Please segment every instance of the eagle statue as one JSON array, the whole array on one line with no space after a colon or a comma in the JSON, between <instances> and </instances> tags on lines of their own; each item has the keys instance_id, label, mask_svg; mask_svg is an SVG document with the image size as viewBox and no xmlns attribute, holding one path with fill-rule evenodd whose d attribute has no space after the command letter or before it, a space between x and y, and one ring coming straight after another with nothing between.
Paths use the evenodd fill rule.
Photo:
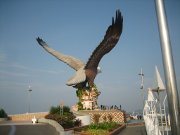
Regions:
<instances>
[{"instance_id":1,"label":"eagle statue","mask_svg":"<svg viewBox=\"0 0 180 135\"><path fill-rule=\"evenodd\" d=\"M68 80L67 83L68 86L72 86L76 88L83 87L84 87L88 84L89 87L92 87L94 84L94 80L98 72L99 73L100 72L100 68L98 67L99 63L103 56L111 51L115 46L119 40L120 36L122 32L123 26L123 18L119 9L116 11L116 15L115 19L113 16L112 21L112 23L108 28L104 37L104 38L93 52L86 64L84 63L80 60L71 56L67 55L65 55L49 47L47 43L45 42L40 38L39 37L36 39L39 44L40 45L49 53L54 56L61 61L65 63L75 70L75 75Z\"/></svg>"}]
</instances>

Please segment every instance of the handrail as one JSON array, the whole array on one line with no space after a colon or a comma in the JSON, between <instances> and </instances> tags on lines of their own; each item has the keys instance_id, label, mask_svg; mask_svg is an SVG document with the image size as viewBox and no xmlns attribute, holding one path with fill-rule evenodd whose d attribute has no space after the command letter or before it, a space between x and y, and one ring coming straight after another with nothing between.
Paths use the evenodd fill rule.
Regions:
<instances>
[{"instance_id":1,"label":"handrail","mask_svg":"<svg viewBox=\"0 0 180 135\"><path fill-rule=\"evenodd\" d=\"M166 131L166 135L168 135L168 131L167 130L169 125L168 124L167 116L165 107L165 103L167 99L167 95L166 95L163 101L163 105L161 108L161 103L156 100L152 101L147 101L147 100L145 101L146 107L145 105L144 110L143 112L145 124L147 132L148 135L164 135ZM157 109L158 108L155 108L159 106L160 107L160 111L158 114ZM164 122L165 119L165 124Z\"/></svg>"}]
</instances>

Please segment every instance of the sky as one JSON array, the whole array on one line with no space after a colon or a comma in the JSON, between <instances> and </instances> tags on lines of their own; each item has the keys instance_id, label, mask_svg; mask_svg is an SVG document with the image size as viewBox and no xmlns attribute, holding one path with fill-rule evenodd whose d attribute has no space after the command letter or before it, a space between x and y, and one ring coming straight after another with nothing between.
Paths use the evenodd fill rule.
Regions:
<instances>
[{"instance_id":1,"label":"sky","mask_svg":"<svg viewBox=\"0 0 180 135\"><path fill-rule=\"evenodd\" d=\"M52 56L41 48L35 40L38 36L48 43L49 46L65 54L73 56L80 59L86 63L92 52L99 44L102 40L107 29L111 22L116 10L120 9L124 19L123 30L120 40L114 49L109 53L103 57L99 65L103 73L98 74L95 80L98 90L102 92L98 99L98 105L121 105L124 110L131 112L142 109L142 92L140 89L141 80L139 74L142 67L144 75L144 89L146 93L148 87L153 87L155 76L155 66L156 64L164 82L164 73L160 43L156 14L155 9L155 4L153 0L100 0L93 0L89 1L85 0L75 0L77 1L68 0L0 0L0 107L4 109L8 114L12 114L27 113L29 108L31 112L41 112L48 111L51 106L58 106L61 102L70 107L78 102L76 95L76 89L66 85L67 80L74 74L74 70ZM180 24L180 1L176 0L165 0L165 5L174 62L177 83L178 93L180 93L180 63L178 59L180 56ZM33 90L29 93L29 87Z\"/></svg>"}]
</instances>

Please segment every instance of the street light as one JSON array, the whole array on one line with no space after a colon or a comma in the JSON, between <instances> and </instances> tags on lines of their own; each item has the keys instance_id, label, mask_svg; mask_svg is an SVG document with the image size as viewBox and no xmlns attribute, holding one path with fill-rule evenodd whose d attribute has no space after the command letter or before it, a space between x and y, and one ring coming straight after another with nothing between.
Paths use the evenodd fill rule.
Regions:
<instances>
[{"instance_id":1,"label":"street light","mask_svg":"<svg viewBox=\"0 0 180 135\"><path fill-rule=\"evenodd\" d=\"M144 74L142 70L142 67L141 70L139 74L137 74L141 76L141 85L140 89L142 90L143 104L143 108L144 106Z\"/></svg>"},{"instance_id":2,"label":"street light","mask_svg":"<svg viewBox=\"0 0 180 135\"><path fill-rule=\"evenodd\" d=\"M31 86L29 86L28 93L28 100L29 98L28 107L28 113L30 113L30 100L31 102L30 98L30 94L32 91Z\"/></svg>"},{"instance_id":3,"label":"street light","mask_svg":"<svg viewBox=\"0 0 180 135\"><path fill-rule=\"evenodd\" d=\"M63 115L63 111L64 103L62 100L60 103L60 115L62 116Z\"/></svg>"},{"instance_id":4,"label":"street light","mask_svg":"<svg viewBox=\"0 0 180 135\"><path fill-rule=\"evenodd\" d=\"M165 76L166 88L168 103L169 112L170 116L171 129L172 135L179 135L180 133L180 120L179 122L180 117L180 113L178 96L178 92L176 78L174 67L173 57L172 52L171 43L169 33L167 20L164 2L163 0L155 0L155 5L156 9L157 19L159 31L161 47L161 51L163 60L163 64Z\"/></svg>"}]
</instances>

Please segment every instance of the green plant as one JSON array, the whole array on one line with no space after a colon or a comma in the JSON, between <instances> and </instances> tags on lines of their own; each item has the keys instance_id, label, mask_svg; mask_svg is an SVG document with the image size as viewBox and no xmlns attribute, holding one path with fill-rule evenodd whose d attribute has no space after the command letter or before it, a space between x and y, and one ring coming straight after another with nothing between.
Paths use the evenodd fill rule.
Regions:
<instances>
[{"instance_id":1,"label":"green plant","mask_svg":"<svg viewBox=\"0 0 180 135\"><path fill-rule=\"evenodd\" d=\"M60 114L60 106L54 107L53 105L50 109L50 114ZM70 108L67 106L63 106L63 113L70 112Z\"/></svg>"},{"instance_id":2,"label":"green plant","mask_svg":"<svg viewBox=\"0 0 180 135\"><path fill-rule=\"evenodd\" d=\"M57 121L57 122L61 120L62 118L63 117L58 114L49 114L44 117L47 119L51 119Z\"/></svg>"},{"instance_id":3,"label":"green plant","mask_svg":"<svg viewBox=\"0 0 180 135\"><path fill-rule=\"evenodd\" d=\"M114 128L115 128L119 125L115 122L104 122L102 123L96 123L89 125L89 128L87 129L99 129L108 130Z\"/></svg>"},{"instance_id":4,"label":"green plant","mask_svg":"<svg viewBox=\"0 0 180 135\"><path fill-rule=\"evenodd\" d=\"M59 108L53 106L50 108L50 112L48 113L52 114L55 114L59 112Z\"/></svg>"},{"instance_id":5,"label":"green plant","mask_svg":"<svg viewBox=\"0 0 180 135\"><path fill-rule=\"evenodd\" d=\"M44 117L47 119L51 119L56 121L62 126L64 127L62 128L72 128L74 126L74 122L75 116L74 117L73 113L69 112L70 113L66 112L62 115L58 114L49 114Z\"/></svg>"},{"instance_id":6,"label":"green plant","mask_svg":"<svg viewBox=\"0 0 180 135\"><path fill-rule=\"evenodd\" d=\"M85 127L83 131L82 129L82 132L87 133L93 135L108 135L108 133L117 128L118 126L119 128L119 124L118 124L114 122L105 122L101 123L97 123L91 124L86 128Z\"/></svg>"},{"instance_id":7,"label":"green plant","mask_svg":"<svg viewBox=\"0 0 180 135\"><path fill-rule=\"evenodd\" d=\"M74 123L73 120L68 119L64 118L66 119L63 119L60 121L59 122L60 125L64 127L62 128L66 128L65 129L74 127Z\"/></svg>"},{"instance_id":8,"label":"green plant","mask_svg":"<svg viewBox=\"0 0 180 135\"><path fill-rule=\"evenodd\" d=\"M70 113L70 108L68 106L64 106L63 109L63 114L60 114L60 107L58 106L56 107L52 106L50 110L50 113L44 117L47 119L51 119L56 121L62 126L64 127L62 128L70 128L74 127L75 124L81 124L79 123L75 120L75 117L73 113L71 111Z\"/></svg>"},{"instance_id":9,"label":"green plant","mask_svg":"<svg viewBox=\"0 0 180 135\"><path fill-rule=\"evenodd\" d=\"M74 121L74 126L78 126L77 127L81 126L82 122L81 124L81 120L77 119Z\"/></svg>"},{"instance_id":10,"label":"green plant","mask_svg":"<svg viewBox=\"0 0 180 135\"><path fill-rule=\"evenodd\" d=\"M78 88L80 89L76 90L76 94L78 98L79 96L79 100L80 100L83 94L83 90L84 91L82 88Z\"/></svg>"},{"instance_id":11,"label":"green plant","mask_svg":"<svg viewBox=\"0 0 180 135\"><path fill-rule=\"evenodd\" d=\"M8 116L6 112L2 109L0 109L0 118L7 118Z\"/></svg>"},{"instance_id":12,"label":"green plant","mask_svg":"<svg viewBox=\"0 0 180 135\"><path fill-rule=\"evenodd\" d=\"M86 131L84 132L91 135L108 135L108 131L100 129L96 130L97 129L89 129Z\"/></svg>"},{"instance_id":13,"label":"green plant","mask_svg":"<svg viewBox=\"0 0 180 135\"><path fill-rule=\"evenodd\" d=\"M77 103L78 107L78 110L83 110L83 104L80 102Z\"/></svg>"},{"instance_id":14,"label":"green plant","mask_svg":"<svg viewBox=\"0 0 180 135\"><path fill-rule=\"evenodd\" d=\"M70 112L70 108L67 106L63 106L63 112Z\"/></svg>"}]
</instances>

